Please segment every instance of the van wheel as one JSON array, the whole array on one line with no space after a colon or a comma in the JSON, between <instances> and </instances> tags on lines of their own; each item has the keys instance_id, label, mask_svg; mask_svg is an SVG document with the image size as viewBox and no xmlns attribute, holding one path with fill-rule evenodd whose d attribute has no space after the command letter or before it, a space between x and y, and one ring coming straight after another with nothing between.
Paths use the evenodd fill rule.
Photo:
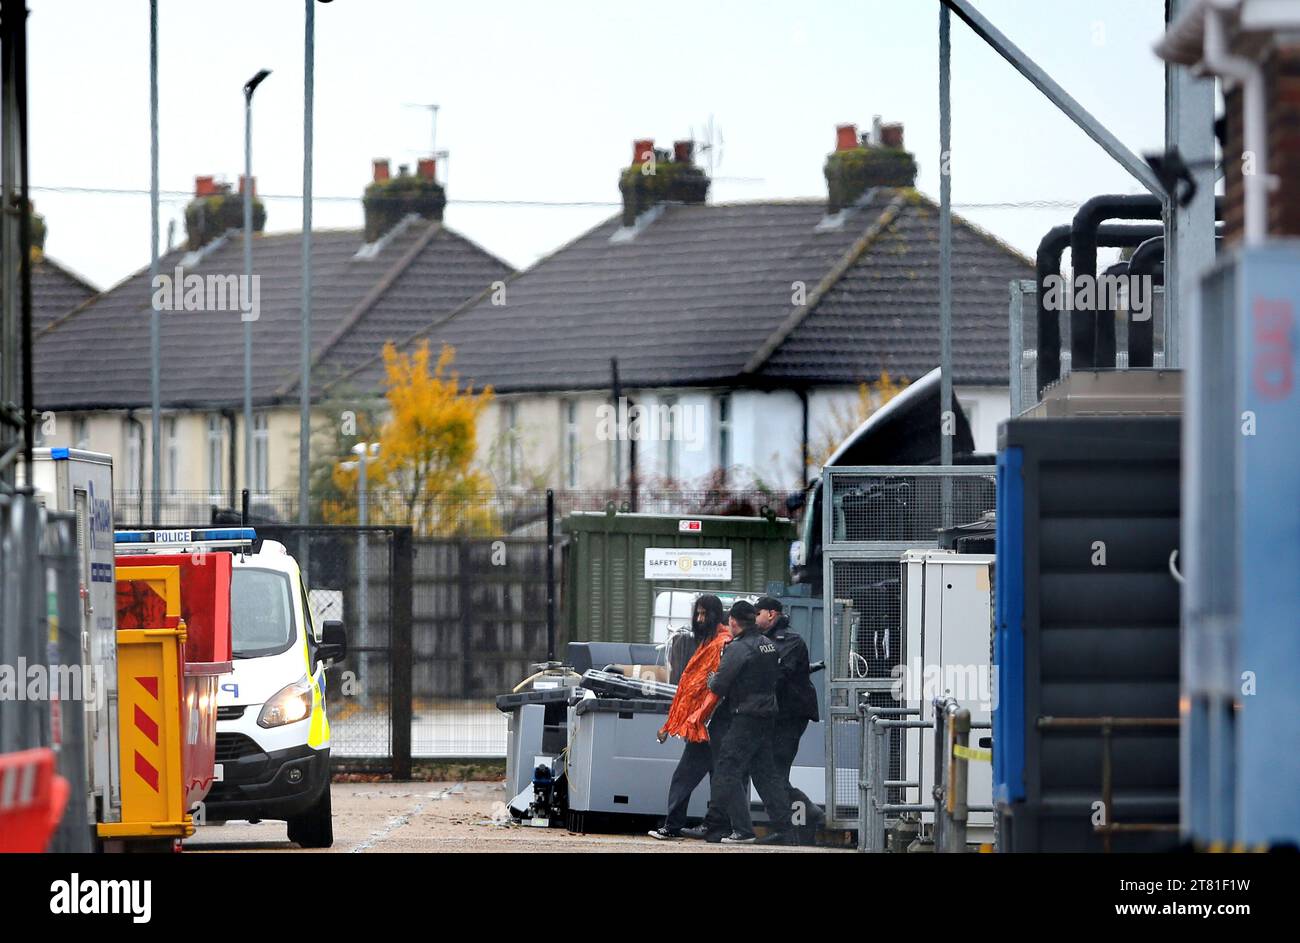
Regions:
<instances>
[{"instance_id":1,"label":"van wheel","mask_svg":"<svg viewBox=\"0 0 1300 943\"><path fill-rule=\"evenodd\" d=\"M329 848L333 845L331 791L327 782L321 797L313 807L303 814L288 821L288 838L303 848Z\"/></svg>"}]
</instances>

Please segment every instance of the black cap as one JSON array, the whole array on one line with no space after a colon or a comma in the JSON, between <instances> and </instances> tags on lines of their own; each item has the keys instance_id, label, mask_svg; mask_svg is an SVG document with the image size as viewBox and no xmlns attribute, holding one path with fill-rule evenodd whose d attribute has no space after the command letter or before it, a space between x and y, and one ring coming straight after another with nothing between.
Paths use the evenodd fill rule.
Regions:
<instances>
[{"instance_id":1,"label":"black cap","mask_svg":"<svg viewBox=\"0 0 1300 943\"><path fill-rule=\"evenodd\" d=\"M765 595L758 599L754 606L757 611L768 610L773 610L778 613L783 613L783 604L776 598L769 595Z\"/></svg>"},{"instance_id":2,"label":"black cap","mask_svg":"<svg viewBox=\"0 0 1300 943\"><path fill-rule=\"evenodd\" d=\"M738 600L731 605L729 615L741 622L752 622L755 620L756 612L755 608L748 602L744 600Z\"/></svg>"}]
</instances>

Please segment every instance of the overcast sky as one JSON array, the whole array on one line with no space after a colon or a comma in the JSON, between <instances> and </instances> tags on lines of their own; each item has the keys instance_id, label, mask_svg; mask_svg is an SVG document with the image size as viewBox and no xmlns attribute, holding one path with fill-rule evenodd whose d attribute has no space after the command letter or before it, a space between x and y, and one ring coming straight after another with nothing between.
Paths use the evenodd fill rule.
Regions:
<instances>
[{"instance_id":1,"label":"overcast sky","mask_svg":"<svg viewBox=\"0 0 1300 943\"><path fill-rule=\"evenodd\" d=\"M824 196L822 167L838 122L901 121L920 166L919 188L938 196L937 0L812 0L759 3L709 0L677 5L574 1L336 0L316 6L315 227L359 227L372 157L410 164L430 150L431 115L411 104L438 103L437 147L448 150L446 222L519 268L527 266L614 212L615 207L500 207L457 204L458 200L618 201L617 172L629 161L633 137L653 137L664 146L713 121L723 140L710 199L718 202ZM48 223L47 253L105 287L149 263L148 195L94 194L56 188L149 189L148 3L144 0L30 0L30 163L35 204ZM261 67L274 70L255 96L254 171L267 202L269 231L301 229L304 4L295 0L160 0L160 157L162 190L192 191L194 175L215 173L235 182L243 167L243 83ZM1098 193L1142 192L1139 185L954 16L953 23L953 202L1080 201ZM978 0L979 8L1136 153L1162 148L1163 68L1150 49L1163 27L1163 0ZM958 210L1030 255L1047 228L1070 219L1070 208ZM171 219L182 242L184 197L168 197L161 208L163 240Z\"/></svg>"}]
</instances>

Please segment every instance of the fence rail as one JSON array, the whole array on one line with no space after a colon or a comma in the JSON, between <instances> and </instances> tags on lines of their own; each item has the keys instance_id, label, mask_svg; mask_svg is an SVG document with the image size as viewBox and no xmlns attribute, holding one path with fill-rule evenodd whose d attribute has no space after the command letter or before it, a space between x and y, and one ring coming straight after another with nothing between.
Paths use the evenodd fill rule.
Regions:
<instances>
[{"instance_id":1,"label":"fence rail","mask_svg":"<svg viewBox=\"0 0 1300 943\"><path fill-rule=\"evenodd\" d=\"M518 491L433 496L440 526L430 533L403 525L396 511L402 496L386 490L367 494L370 525L316 523L303 527L296 524L296 492L275 492L250 499L250 516L261 537L282 541L304 568L313 606L345 621L349 634L349 659L329 672L332 754L340 767L382 768L400 776L409 772L411 760L442 758L498 758L506 755L506 717L495 709L495 696L509 692L547 654L546 492ZM636 505L643 511L689 514L756 514L766 507L783 508L770 491L695 490L640 490ZM115 504L116 524L122 527L203 525L222 504L205 492L169 493L161 503L161 521L150 520L150 494L118 491ZM556 525L569 512L631 507L627 492L572 491L556 493ZM558 607L566 593L557 549ZM557 651L563 652L563 620L557 620ZM335 516L346 517L347 507L334 507Z\"/></svg>"}]
</instances>

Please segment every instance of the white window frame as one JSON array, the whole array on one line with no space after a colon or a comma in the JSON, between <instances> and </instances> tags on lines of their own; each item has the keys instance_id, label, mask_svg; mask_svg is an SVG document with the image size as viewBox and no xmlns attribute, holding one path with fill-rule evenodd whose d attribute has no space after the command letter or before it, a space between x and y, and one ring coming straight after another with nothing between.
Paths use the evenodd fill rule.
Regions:
<instances>
[{"instance_id":1,"label":"white window frame","mask_svg":"<svg viewBox=\"0 0 1300 943\"><path fill-rule=\"evenodd\" d=\"M660 427L658 433L663 443L663 467L664 477L667 481L674 482L678 481L680 473L680 453L675 422L680 416L681 411L679 399L675 394L660 397L658 415ZM676 407L677 413L672 412Z\"/></svg>"},{"instance_id":2,"label":"white window frame","mask_svg":"<svg viewBox=\"0 0 1300 943\"><path fill-rule=\"evenodd\" d=\"M266 412L254 413L253 426L253 479L252 490L255 495L266 496L269 491L269 464L270 444L269 417Z\"/></svg>"},{"instance_id":3,"label":"white window frame","mask_svg":"<svg viewBox=\"0 0 1300 943\"><path fill-rule=\"evenodd\" d=\"M169 494L174 495L179 491L180 469L180 457L178 435L177 429L179 421L177 416L166 416L164 420L164 435L166 482L166 489Z\"/></svg>"},{"instance_id":4,"label":"white window frame","mask_svg":"<svg viewBox=\"0 0 1300 943\"><path fill-rule=\"evenodd\" d=\"M143 471L144 439L142 424L130 418L127 422L126 437L126 451L127 491L132 495L140 493L140 484Z\"/></svg>"},{"instance_id":5,"label":"white window frame","mask_svg":"<svg viewBox=\"0 0 1300 943\"><path fill-rule=\"evenodd\" d=\"M206 469L206 483L210 501L219 503L222 499L224 480L224 423L221 414L211 413L206 417L206 442L205 447Z\"/></svg>"},{"instance_id":6,"label":"white window frame","mask_svg":"<svg viewBox=\"0 0 1300 943\"><path fill-rule=\"evenodd\" d=\"M562 406L562 414L564 426L563 436L564 478L566 488L577 489L579 480L579 471L578 405L575 400L565 399Z\"/></svg>"},{"instance_id":7,"label":"white window frame","mask_svg":"<svg viewBox=\"0 0 1300 943\"><path fill-rule=\"evenodd\" d=\"M717 435L716 439L717 445L716 458L718 466L725 480L728 470L734 463L733 450L734 446L733 435L733 401L730 393L723 393L718 395L716 402Z\"/></svg>"}]
</instances>

